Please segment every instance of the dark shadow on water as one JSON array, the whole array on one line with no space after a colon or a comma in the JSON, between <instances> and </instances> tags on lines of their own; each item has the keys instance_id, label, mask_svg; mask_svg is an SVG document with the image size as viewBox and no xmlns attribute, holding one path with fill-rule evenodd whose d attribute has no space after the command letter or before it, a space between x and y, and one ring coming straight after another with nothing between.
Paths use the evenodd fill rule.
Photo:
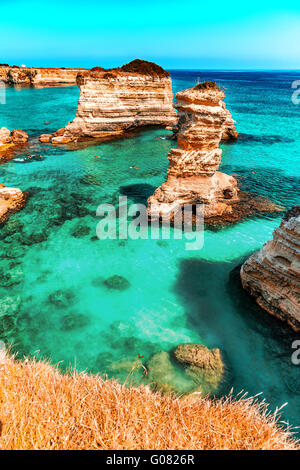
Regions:
<instances>
[{"instance_id":1,"label":"dark shadow on water","mask_svg":"<svg viewBox=\"0 0 300 470\"><path fill-rule=\"evenodd\" d=\"M238 143L240 144L255 143L267 145L270 145L278 143L290 143L294 142L294 139L289 138L280 136L281 135L257 135L240 133L238 139Z\"/></svg>"},{"instance_id":2,"label":"dark shadow on water","mask_svg":"<svg viewBox=\"0 0 300 470\"><path fill-rule=\"evenodd\" d=\"M291 357L293 350L291 346L297 335L290 327L261 309L256 303L242 288L239 274L240 266L244 259L238 259L229 263L208 261L194 258L195 259L181 259L179 267L179 274L174 287L179 300L184 305L187 322L187 327L199 334L206 347L220 347L228 361L232 376L227 392L232 386L236 393L244 389L251 394L263 392L263 396L273 409L287 401L294 400L294 404L288 407L283 416L290 420L291 424L296 425L300 424L300 396L300 367L292 364Z\"/></svg>"},{"instance_id":3,"label":"dark shadow on water","mask_svg":"<svg viewBox=\"0 0 300 470\"><path fill-rule=\"evenodd\" d=\"M148 197L150 197L154 192L156 188L153 186L149 184L131 184L126 186L122 186L119 188L120 194L121 195L126 196L130 199L135 203L146 204L147 202Z\"/></svg>"}]
</instances>

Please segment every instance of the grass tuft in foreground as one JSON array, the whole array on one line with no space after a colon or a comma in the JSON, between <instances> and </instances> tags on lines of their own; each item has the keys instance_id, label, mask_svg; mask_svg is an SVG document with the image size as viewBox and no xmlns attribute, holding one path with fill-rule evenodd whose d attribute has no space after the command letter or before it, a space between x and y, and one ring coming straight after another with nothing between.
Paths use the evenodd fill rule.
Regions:
<instances>
[{"instance_id":1,"label":"grass tuft in foreground","mask_svg":"<svg viewBox=\"0 0 300 470\"><path fill-rule=\"evenodd\" d=\"M259 403L258 399L242 397L237 400L230 397L216 401L196 396L185 399L163 396L152 392L146 387L126 387L113 380L105 380L97 376L74 372L68 375L62 375L56 367L33 359L20 362L3 355L0 360L0 449L153 449L177 450L182 449L294 449L298 446L289 430L285 430L278 424L278 417L268 413L266 403Z\"/></svg>"}]
</instances>

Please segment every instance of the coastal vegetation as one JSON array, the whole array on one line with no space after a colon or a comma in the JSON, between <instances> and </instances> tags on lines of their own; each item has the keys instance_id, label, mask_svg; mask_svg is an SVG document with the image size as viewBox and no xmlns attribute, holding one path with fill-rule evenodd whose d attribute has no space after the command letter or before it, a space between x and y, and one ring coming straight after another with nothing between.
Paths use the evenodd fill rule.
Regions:
<instances>
[{"instance_id":1,"label":"coastal vegetation","mask_svg":"<svg viewBox=\"0 0 300 470\"><path fill-rule=\"evenodd\" d=\"M123 449L176 450L215 449L248 450L261 449L269 450L284 449L299 449L299 445L293 437L291 430L284 427L279 421L279 415L270 413L265 402L260 402L258 397L249 398L245 395L237 397L229 396L221 400L213 400L196 394L183 398L153 392L147 387L124 386L115 380L108 380L102 377L74 371L64 375L57 368L45 362L39 362L34 359L17 361L3 353L0 360L0 449L12 450L23 449L67 450L72 449L119 450Z\"/></svg>"}]
</instances>

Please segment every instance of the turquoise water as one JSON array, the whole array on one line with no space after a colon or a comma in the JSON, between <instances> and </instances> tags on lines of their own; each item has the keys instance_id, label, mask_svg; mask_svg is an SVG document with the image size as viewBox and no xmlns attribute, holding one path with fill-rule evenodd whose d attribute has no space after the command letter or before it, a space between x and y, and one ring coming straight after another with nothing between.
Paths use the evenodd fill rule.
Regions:
<instances>
[{"instance_id":1,"label":"turquoise water","mask_svg":"<svg viewBox=\"0 0 300 470\"><path fill-rule=\"evenodd\" d=\"M296 335L287 327L261 310L240 288L238 274L233 271L250 253L262 246L280 222L280 217L255 217L216 231L205 230L203 248L199 251L186 251L185 240L99 240L95 237L97 224L96 209L100 203L118 204L119 195L126 195L131 203L145 203L148 196L164 181L168 164L166 156L174 141L157 138L171 134L163 130L146 130L135 137L97 145L82 145L77 149L57 148L37 142L39 135L62 127L75 116L79 90L75 87L39 89L7 90L7 105L0 105L0 126L25 129L31 135L30 152L43 153L44 161L21 164L10 161L0 166L0 181L9 186L17 186L31 194L25 209L13 216L0 232L1 288L2 309L6 309L0 329L0 338L21 355L35 354L61 363L63 368L76 364L78 368L107 374L124 380L130 369L126 361L136 359L139 353L145 362L156 352L169 350L182 342L195 342L223 349L231 375L225 391L233 387L235 392L245 390L252 394L260 393L274 408L288 402L283 417L294 425L300 425L300 395L299 368L291 364L291 344ZM215 80L226 88L226 102L235 119L241 136L237 143L223 146L223 171L238 174L242 189L265 195L289 208L299 200L300 107L291 103L291 83L300 77L294 73L172 71L174 91L193 86L198 78ZM112 275L124 276L130 285L124 290L109 289L104 281ZM123 369L118 363L123 360Z\"/></svg>"}]
</instances>

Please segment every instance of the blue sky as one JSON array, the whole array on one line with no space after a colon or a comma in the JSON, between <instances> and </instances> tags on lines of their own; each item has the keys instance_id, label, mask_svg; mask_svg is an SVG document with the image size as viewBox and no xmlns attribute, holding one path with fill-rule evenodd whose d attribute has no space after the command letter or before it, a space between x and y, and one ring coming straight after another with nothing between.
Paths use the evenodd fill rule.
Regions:
<instances>
[{"instance_id":1,"label":"blue sky","mask_svg":"<svg viewBox=\"0 0 300 470\"><path fill-rule=\"evenodd\" d=\"M265 0L237 1L165 0L138 1L134 0L123 1L117 0L106 1L86 0L54 0L47 2L32 0L0 0L0 62L31 65L86 66L98 65L109 66L119 65L136 57L155 61L167 68L229 68L233 69L252 68L299 68L300 60L300 2L293 0L282 2Z\"/></svg>"}]
</instances>

